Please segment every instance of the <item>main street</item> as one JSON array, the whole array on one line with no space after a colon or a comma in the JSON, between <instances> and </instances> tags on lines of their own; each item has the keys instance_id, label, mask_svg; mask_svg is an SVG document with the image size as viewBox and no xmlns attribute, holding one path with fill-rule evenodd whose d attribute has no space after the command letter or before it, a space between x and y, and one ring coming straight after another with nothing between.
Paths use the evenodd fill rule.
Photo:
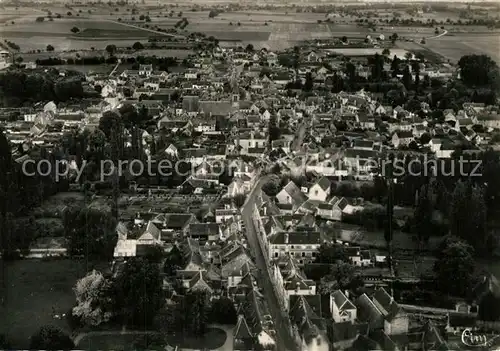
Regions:
<instances>
[{"instance_id":1,"label":"main street","mask_svg":"<svg viewBox=\"0 0 500 351\"><path fill-rule=\"evenodd\" d=\"M248 244L255 258L257 266L259 270L261 279L259 282L264 291L264 295L268 303L269 308L274 320L276 335L277 350L288 351L296 349L295 344L290 333L290 323L285 311L282 311L275 292L268 267L258 239L258 234L253 221L253 210L256 198L260 192L262 187L268 179L267 175L259 179L249 195L246 202L242 208L242 217L246 227L247 233L246 233Z\"/></svg>"}]
</instances>

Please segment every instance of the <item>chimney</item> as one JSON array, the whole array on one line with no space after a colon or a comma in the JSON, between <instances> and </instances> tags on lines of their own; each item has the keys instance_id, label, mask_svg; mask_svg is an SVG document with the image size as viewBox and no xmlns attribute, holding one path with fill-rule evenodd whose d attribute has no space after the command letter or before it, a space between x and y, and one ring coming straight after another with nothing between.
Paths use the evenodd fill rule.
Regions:
<instances>
[{"instance_id":1,"label":"chimney","mask_svg":"<svg viewBox=\"0 0 500 351\"><path fill-rule=\"evenodd\" d=\"M289 235L290 234L286 233L285 232L284 237L285 244L288 244L289 242Z\"/></svg>"},{"instance_id":2,"label":"chimney","mask_svg":"<svg viewBox=\"0 0 500 351\"><path fill-rule=\"evenodd\" d=\"M347 298L348 300L349 298L349 291L347 290L345 290L345 295Z\"/></svg>"}]
</instances>

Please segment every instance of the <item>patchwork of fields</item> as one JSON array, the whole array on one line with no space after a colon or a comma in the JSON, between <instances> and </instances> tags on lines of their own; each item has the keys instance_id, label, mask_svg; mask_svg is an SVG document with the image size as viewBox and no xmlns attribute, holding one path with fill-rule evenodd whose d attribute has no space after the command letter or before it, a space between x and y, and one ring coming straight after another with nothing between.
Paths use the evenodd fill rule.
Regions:
<instances>
[{"instance_id":1,"label":"patchwork of fields","mask_svg":"<svg viewBox=\"0 0 500 351\"><path fill-rule=\"evenodd\" d=\"M217 38L222 46L227 47L252 45L257 49L283 50L306 40L347 37L352 38L362 38L368 35L375 36L383 34L387 37L397 32L400 38L407 38L416 42L401 42L400 49L407 50L425 50L434 52L445 59L455 61L465 54L482 53L489 55L500 62L500 41L497 34L480 27L447 27L448 34L436 39L430 39L434 35L434 28L426 27L394 27L386 25L377 27L375 31L355 25L352 17L332 18L330 22L326 22L325 14L315 13L298 13L254 11L222 13L210 19L208 11L185 11L179 15L178 9L171 18L168 11L154 10L133 14L125 8L111 8L107 6L74 8L72 17L64 16L68 9L63 8L49 8L54 13L62 13L65 18L39 23L34 20L45 12L38 9L18 8L5 8L0 17L0 39L13 41L20 45L22 51L40 50L44 51L48 44L54 46L56 51L83 50L93 47L97 50L104 49L107 45L130 46L137 41L145 41L151 34L150 30L132 27L144 24L139 19L140 14L148 14L151 19L150 28L172 29L179 20L185 17L190 24L182 30L178 29L179 34L187 35L191 32L200 32ZM75 35L70 31L75 25L82 31ZM429 38L424 47L417 44L423 38ZM175 56L182 58L190 53L178 52ZM122 23L116 22L118 18L122 18Z\"/></svg>"}]
</instances>

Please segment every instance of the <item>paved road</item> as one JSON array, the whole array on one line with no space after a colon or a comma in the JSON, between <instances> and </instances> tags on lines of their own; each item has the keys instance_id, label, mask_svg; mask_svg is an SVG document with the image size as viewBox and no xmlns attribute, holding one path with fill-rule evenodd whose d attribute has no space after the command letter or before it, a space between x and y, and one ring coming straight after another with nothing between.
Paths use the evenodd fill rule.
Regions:
<instances>
[{"instance_id":1,"label":"paved road","mask_svg":"<svg viewBox=\"0 0 500 351\"><path fill-rule=\"evenodd\" d=\"M269 306L270 312L273 317L276 331L276 336L277 350L284 351L295 350L294 342L289 332L289 319L284 316L285 312L281 310L280 305L274 291L271 279L267 265L257 237L257 232L252 219L252 210L257 196L262 186L267 180L269 176L262 176L257 182L251 193L250 193L246 202L242 209L242 217L246 225L248 245L254 254L257 266L261 274L259 283L263 290Z\"/></svg>"}]
</instances>

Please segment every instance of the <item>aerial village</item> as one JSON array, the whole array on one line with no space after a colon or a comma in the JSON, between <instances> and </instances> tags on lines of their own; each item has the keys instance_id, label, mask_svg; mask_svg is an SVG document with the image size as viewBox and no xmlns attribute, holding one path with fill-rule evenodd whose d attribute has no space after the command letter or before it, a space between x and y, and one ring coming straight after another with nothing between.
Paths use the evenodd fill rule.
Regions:
<instances>
[{"instance_id":1,"label":"aerial village","mask_svg":"<svg viewBox=\"0 0 500 351\"><path fill-rule=\"evenodd\" d=\"M496 153L500 148L500 118L497 99L477 92L470 99L462 79L468 67L433 63L418 55L394 56L389 51L369 57L332 56L319 42L284 52L211 46L188 58L184 70L161 70L154 64L146 63L110 74L86 73L81 82L83 92L93 92L91 96L57 103L41 101L29 107L1 108L0 119L17 167L49 157L66 160L66 192L84 193L87 206L99 200L109 205L114 216L112 245L106 245L110 276L119 275L130 259L155 257L161 275L162 303L158 310L171 308L192 294L205 293L209 300L228 299L235 311L230 350L341 350L468 349L461 341L463 329L492 326L480 316L485 296L498 298L498 282L492 274L481 275L464 294L435 290L450 264L434 250L453 228L446 209L457 191L452 188L444 195L428 184L445 183L444 187L455 186L462 174L449 181L439 172L394 175L381 166L384 160L431 160L439 168L466 154L468 160L481 160L485 152ZM124 167L118 180L96 163L79 174L83 159L100 151L112 158L182 162L189 172L164 176ZM26 257L86 255L63 233L60 238L38 238L30 243ZM51 69L28 67L22 70L27 74ZM66 80L74 76L63 69L57 73ZM429 207L431 220L420 213ZM60 214L72 204L61 205Z\"/></svg>"}]
</instances>

